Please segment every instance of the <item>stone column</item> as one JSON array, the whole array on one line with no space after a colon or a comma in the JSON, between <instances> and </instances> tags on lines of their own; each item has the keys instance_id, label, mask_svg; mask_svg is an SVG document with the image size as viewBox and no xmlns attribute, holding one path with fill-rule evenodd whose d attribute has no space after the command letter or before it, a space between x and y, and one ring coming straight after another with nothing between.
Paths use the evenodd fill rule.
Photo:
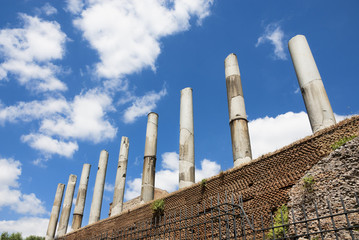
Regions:
<instances>
[{"instance_id":1,"label":"stone column","mask_svg":"<svg viewBox=\"0 0 359 240\"><path fill-rule=\"evenodd\" d=\"M66 234L71 210L72 204L77 178L77 176L72 174L69 177L69 178L65 194L64 201L63 205L59 222L59 226L57 232L57 237L60 237Z\"/></svg>"},{"instance_id":2,"label":"stone column","mask_svg":"<svg viewBox=\"0 0 359 240\"><path fill-rule=\"evenodd\" d=\"M311 51L305 36L301 35L297 35L290 40L288 44L289 49L300 87L306 108L313 133L332 125L336 123L336 121L327 95L320 75Z\"/></svg>"},{"instance_id":3,"label":"stone column","mask_svg":"<svg viewBox=\"0 0 359 240\"><path fill-rule=\"evenodd\" d=\"M81 228L85 204L87 189L89 177L91 166L90 164L84 164L83 167L77 196L76 203L73 215L72 228L72 230L76 230L80 228Z\"/></svg>"},{"instance_id":4,"label":"stone column","mask_svg":"<svg viewBox=\"0 0 359 240\"><path fill-rule=\"evenodd\" d=\"M148 114L148 118L146 134L145 150L144 157L143 173L142 178L141 197L141 201L146 202L150 201L154 199L155 174L156 159L157 141L158 115L158 114L152 112Z\"/></svg>"},{"instance_id":5,"label":"stone column","mask_svg":"<svg viewBox=\"0 0 359 240\"><path fill-rule=\"evenodd\" d=\"M105 182L106 172L108 160L108 153L106 150L102 150L100 154L100 155L97 174L95 184L92 202L90 212L89 220L89 224L91 224L96 222L100 220L102 202Z\"/></svg>"},{"instance_id":6,"label":"stone column","mask_svg":"<svg viewBox=\"0 0 359 240\"><path fill-rule=\"evenodd\" d=\"M54 203L52 209L50 218L46 235L45 240L53 240L55 236L55 233L57 225L59 215L62 201L65 185L60 183L59 183L56 191Z\"/></svg>"},{"instance_id":7,"label":"stone column","mask_svg":"<svg viewBox=\"0 0 359 240\"><path fill-rule=\"evenodd\" d=\"M181 90L180 116L180 135L179 162L179 189L192 185L195 181L195 169L194 146L193 107L192 88L186 88Z\"/></svg>"},{"instance_id":8,"label":"stone column","mask_svg":"<svg viewBox=\"0 0 359 240\"><path fill-rule=\"evenodd\" d=\"M111 216L113 216L117 215L121 213L123 208L123 201L125 186L127 167L128 157L129 145L129 141L127 137L122 137L119 155L117 170L115 185L114 194L111 211Z\"/></svg>"},{"instance_id":9,"label":"stone column","mask_svg":"<svg viewBox=\"0 0 359 240\"><path fill-rule=\"evenodd\" d=\"M234 167L240 166L246 164L251 161L252 157L250 141L248 129L248 123L246 113L242 87L240 73L237 59L236 55L232 53L225 58L225 74L226 80L227 92L229 115L229 120L231 132L232 146L234 165Z\"/></svg>"}]
</instances>

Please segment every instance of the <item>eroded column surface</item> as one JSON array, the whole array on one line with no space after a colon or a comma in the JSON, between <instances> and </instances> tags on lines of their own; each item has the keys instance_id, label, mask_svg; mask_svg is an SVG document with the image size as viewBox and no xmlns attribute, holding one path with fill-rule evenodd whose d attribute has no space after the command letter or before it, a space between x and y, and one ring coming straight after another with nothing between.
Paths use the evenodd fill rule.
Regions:
<instances>
[{"instance_id":1,"label":"eroded column surface","mask_svg":"<svg viewBox=\"0 0 359 240\"><path fill-rule=\"evenodd\" d=\"M193 105L192 88L186 88L181 90L180 116L180 135L179 160L179 189L192 185L195 181L195 169L194 146L194 138L193 115Z\"/></svg>"},{"instance_id":2,"label":"eroded column surface","mask_svg":"<svg viewBox=\"0 0 359 240\"><path fill-rule=\"evenodd\" d=\"M146 141L145 146L144 161L142 178L141 197L141 201L146 202L150 201L154 199L155 174L156 159L157 143L158 116L158 114L152 112L148 114L148 118L146 134Z\"/></svg>"},{"instance_id":3,"label":"eroded column surface","mask_svg":"<svg viewBox=\"0 0 359 240\"><path fill-rule=\"evenodd\" d=\"M119 155L115 185L113 201L112 203L111 216L113 216L117 215L122 212L123 206L123 201L125 186L127 167L128 158L129 146L129 141L127 137L122 137Z\"/></svg>"},{"instance_id":4,"label":"eroded column surface","mask_svg":"<svg viewBox=\"0 0 359 240\"><path fill-rule=\"evenodd\" d=\"M80 228L81 228L86 198L87 189L89 177L91 166L90 164L84 164L83 167L81 175L77 197L74 211L73 216L72 226L72 230L76 230Z\"/></svg>"},{"instance_id":5,"label":"eroded column surface","mask_svg":"<svg viewBox=\"0 0 359 240\"><path fill-rule=\"evenodd\" d=\"M315 61L305 36L301 35L297 35L290 40L288 44L289 49L300 87L313 133L336 123L336 121L326 92Z\"/></svg>"},{"instance_id":6,"label":"eroded column surface","mask_svg":"<svg viewBox=\"0 0 359 240\"><path fill-rule=\"evenodd\" d=\"M71 210L72 204L77 178L77 176L72 174L69 177L69 178L65 194L63 205L59 222L59 226L57 232L57 236L60 237L66 234Z\"/></svg>"},{"instance_id":7,"label":"eroded column surface","mask_svg":"<svg viewBox=\"0 0 359 240\"><path fill-rule=\"evenodd\" d=\"M89 220L89 224L95 223L96 222L100 220L102 202L105 183L106 172L108 160L108 153L106 150L102 150L100 154L98 169L96 177L94 190L92 202L90 212Z\"/></svg>"},{"instance_id":8,"label":"eroded column surface","mask_svg":"<svg viewBox=\"0 0 359 240\"><path fill-rule=\"evenodd\" d=\"M56 191L54 203L52 209L50 218L46 235L45 240L53 240L55 236L55 233L57 225L59 215L61 207L62 200L65 186L64 184L59 183Z\"/></svg>"},{"instance_id":9,"label":"eroded column surface","mask_svg":"<svg viewBox=\"0 0 359 240\"><path fill-rule=\"evenodd\" d=\"M234 165L235 167L243 165L251 161L252 157L249 134L248 129L248 123L246 114L240 73L237 59L236 55L232 53L225 58L225 72L227 91L229 118L231 132L232 146Z\"/></svg>"}]
</instances>

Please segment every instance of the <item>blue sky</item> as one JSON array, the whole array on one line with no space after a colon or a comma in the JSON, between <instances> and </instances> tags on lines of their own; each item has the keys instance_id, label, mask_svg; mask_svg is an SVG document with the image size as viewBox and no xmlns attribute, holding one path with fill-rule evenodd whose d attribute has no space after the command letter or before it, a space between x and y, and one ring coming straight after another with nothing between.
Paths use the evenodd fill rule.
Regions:
<instances>
[{"instance_id":1,"label":"blue sky","mask_svg":"<svg viewBox=\"0 0 359 240\"><path fill-rule=\"evenodd\" d=\"M197 181L233 167L224 71L224 59L232 52L237 54L241 74L253 154L255 158L312 133L287 46L288 40L298 34L306 35L338 122L345 117L359 113L357 75L359 48L359 5L358 1L308 1L168 0L83 0L52 1L34 0L1 0L0 11L0 231L21 232L26 236L32 234L45 235L57 183L67 183L69 174L80 176L83 163L92 164L83 225L87 224L100 150L105 149L109 152L109 159L101 218L106 218L112 197L121 136L128 136L130 143L128 170L125 198L130 199L139 195L145 138L147 114L152 111L159 113L156 186L171 191L178 189L178 159L180 90L186 87L193 87L196 175Z\"/></svg>"}]
</instances>

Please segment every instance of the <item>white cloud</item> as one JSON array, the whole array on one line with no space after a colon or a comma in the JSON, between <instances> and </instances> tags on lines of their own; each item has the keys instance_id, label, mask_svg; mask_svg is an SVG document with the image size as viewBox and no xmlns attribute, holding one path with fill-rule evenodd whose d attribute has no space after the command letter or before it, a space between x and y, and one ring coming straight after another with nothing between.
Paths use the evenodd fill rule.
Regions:
<instances>
[{"instance_id":1,"label":"white cloud","mask_svg":"<svg viewBox=\"0 0 359 240\"><path fill-rule=\"evenodd\" d=\"M14 233L21 232L23 237L27 237L31 235L40 236L45 236L46 230L48 225L49 219L45 218L31 217L26 217L16 220L1 220L0 223L0 232L5 232Z\"/></svg>"},{"instance_id":2,"label":"white cloud","mask_svg":"<svg viewBox=\"0 0 359 240\"><path fill-rule=\"evenodd\" d=\"M156 172L155 181L155 187L171 192L178 190L179 176L179 154L175 152L166 152L161 155L162 159L161 165L162 169ZM219 173L220 169L220 165L213 161L207 159L201 161L201 169L195 169L196 179L195 181L197 182L205 178L208 178L215 175ZM127 182L127 186L125 194L125 199L126 201L134 198L140 195L141 191L142 178L134 178L136 179Z\"/></svg>"},{"instance_id":3,"label":"white cloud","mask_svg":"<svg viewBox=\"0 0 359 240\"><path fill-rule=\"evenodd\" d=\"M113 192L114 190L114 185L113 184L105 183L104 190L109 192Z\"/></svg>"},{"instance_id":4,"label":"white cloud","mask_svg":"<svg viewBox=\"0 0 359 240\"><path fill-rule=\"evenodd\" d=\"M48 16L49 16L57 13L57 9L52 6L51 4L47 3L40 9Z\"/></svg>"},{"instance_id":5,"label":"white cloud","mask_svg":"<svg viewBox=\"0 0 359 240\"><path fill-rule=\"evenodd\" d=\"M82 1L73 1L68 1L68 9L74 13L81 13L74 21L74 25L83 32L83 36L98 53L101 61L96 65L96 72L100 77L109 78L119 78L127 74L136 72L148 67L155 69L155 61L160 53L160 39L165 36L187 30L190 26L189 20L194 17L200 21L211 13L209 9L214 0L176 0L172 1L156 0L126 0L122 1L110 0L97 0L87 1L85 8L81 11L83 5Z\"/></svg>"},{"instance_id":6,"label":"white cloud","mask_svg":"<svg viewBox=\"0 0 359 240\"><path fill-rule=\"evenodd\" d=\"M51 136L56 135L65 138L71 138L85 140L89 140L95 143L98 143L115 137L117 130L106 118L106 113L109 111L114 111L112 104L112 98L105 93L101 93L95 89L84 94L78 95L70 105L71 110L67 115L43 120L40 128L41 132Z\"/></svg>"},{"instance_id":7,"label":"white cloud","mask_svg":"<svg viewBox=\"0 0 359 240\"><path fill-rule=\"evenodd\" d=\"M80 13L84 5L83 0L66 0L67 4L67 8L66 9L72 13L75 14Z\"/></svg>"},{"instance_id":8,"label":"white cloud","mask_svg":"<svg viewBox=\"0 0 359 240\"><path fill-rule=\"evenodd\" d=\"M22 193L19 189L20 185L18 181L21 174L21 163L12 159L7 159L1 158L0 161L0 210L4 207L8 207L12 210L18 213L23 214L29 214L34 215L47 213L46 212L42 201L38 199L34 193L26 194Z\"/></svg>"},{"instance_id":9,"label":"white cloud","mask_svg":"<svg viewBox=\"0 0 359 240\"><path fill-rule=\"evenodd\" d=\"M274 53L275 57L282 60L286 60L287 58L284 47L284 33L280 26L276 23L271 23L266 26L263 35L259 37L257 41L256 46L257 47L262 44L269 41L274 47Z\"/></svg>"},{"instance_id":10,"label":"white cloud","mask_svg":"<svg viewBox=\"0 0 359 240\"><path fill-rule=\"evenodd\" d=\"M25 86L30 89L42 92L46 91L65 90L67 89L66 85L55 76L62 71L59 67L50 62L54 60L62 59L64 52L64 46L66 39L66 35L62 32L58 23L53 21L46 21L36 17L32 17L25 14L19 14L24 24L23 28L3 29L0 32L0 53L3 57L5 61L0 64L0 80L4 80L10 73L16 76L20 84Z\"/></svg>"},{"instance_id":11,"label":"white cloud","mask_svg":"<svg viewBox=\"0 0 359 240\"><path fill-rule=\"evenodd\" d=\"M167 94L167 91L164 87L164 89L157 93L153 92L150 92L145 95L141 97L134 97L135 99L130 107L125 110L124 115L124 119L123 119L125 123L132 123L139 117L144 116L151 112L152 111L157 107L157 103L161 98Z\"/></svg>"},{"instance_id":12,"label":"white cloud","mask_svg":"<svg viewBox=\"0 0 359 240\"><path fill-rule=\"evenodd\" d=\"M31 147L40 151L46 155L59 154L57 155L68 157L72 157L73 153L78 150L78 146L77 142L66 142L59 140L54 139L48 136L41 134L30 134L28 135L23 135L21 138L22 141L28 143Z\"/></svg>"},{"instance_id":13,"label":"white cloud","mask_svg":"<svg viewBox=\"0 0 359 240\"><path fill-rule=\"evenodd\" d=\"M274 151L280 148L290 144L300 139L312 134L312 132L307 114L305 112L295 113L291 112L287 112L287 113L279 115L275 117L268 117L260 118L253 120L249 121L249 129L252 152L253 158L257 158L261 155ZM345 118L351 117L349 116L343 116L335 114L337 122L341 121Z\"/></svg>"}]
</instances>

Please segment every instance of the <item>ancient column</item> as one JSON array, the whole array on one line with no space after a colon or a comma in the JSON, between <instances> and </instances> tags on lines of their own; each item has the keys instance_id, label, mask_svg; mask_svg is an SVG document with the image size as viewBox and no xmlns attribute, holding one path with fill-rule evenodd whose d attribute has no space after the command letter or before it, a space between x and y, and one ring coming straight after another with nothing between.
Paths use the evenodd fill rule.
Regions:
<instances>
[{"instance_id":1,"label":"ancient column","mask_svg":"<svg viewBox=\"0 0 359 240\"><path fill-rule=\"evenodd\" d=\"M53 240L55 236L55 233L57 225L59 215L62 201L65 185L60 183L59 183L56 191L54 203L52 209L50 218L46 235L45 240Z\"/></svg>"},{"instance_id":2,"label":"ancient column","mask_svg":"<svg viewBox=\"0 0 359 240\"><path fill-rule=\"evenodd\" d=\"M77 176L72 174L69 177L69 178L65 194L63 205L59 222L59 226L57 232L57 237L60 237L66 234L71 210L72 204L77 178Z\"/></svg>"},{"instance_id":3,"label":"ancient column","mask_svg":"<svg viewBox=\"0 0 359 240\"><path fill-rule=\"evenodd\" d=\"M119 155L117 170L113 199L111 211L111 216L113 216L117 215L121 213L123 208L123 201L125 186L127 167L128 157L129 145L129 141L127 137L122 137Z\"/></svg>"},{"instance_id":4,"label":"ancient column","mask_svg":"<svg viewBox=\"0 0 359 240\"><path fill-rule=\"evenodd\" d=\"M290 40L288 44L291 56L304 101L313 133L336 123L336 121L326 92L320 75L311 51L305 36L301 35L297 35Z\"/></svg>"},{"instance_id":5,"label":"ancient column","mask_svg":"<svg viewBox=\"0 0 359 240\"><path fill-rule=\"evenodd\" d=\"M92 202L90 212L89 220L89 224L95 223L96 222L100 220L101 210L105 181L106 173L108 158L108 153L106 150L102 150L100 154L100 155L97 174L96 176L95 185L94 189Z\"/></svg>"},{"instance_id":6,"label":"ancient column","mask_svg":"<svg viewBox=\"0 0 359 240\"><path fill-rule=\"evenodd\" d=\"M240 74L238 63L236 55L232 53L225 58L225 72L227 91L229 118L231 133L234 167L240 166L245 164L251 161L252 157L249 134L248 129L248 122L246 114L243 93Z\"/></svg>"},{"instance_id":7,"label":"ancient column","mask_svg":"<svg viewBox=\"0 0 359 240\"><path fill-rule=\"evenodd\" d=\"M80 228L81 228L85 204L87 189L91 165L89 164L84 164L83 167L81 175L77 197L74 211L73 215L72 230L76 230Z\"/></svg>"},{"instance_id":8,"label":"ancient column","mask_svg":"<svg viewBox=\"0 0 359 240\"><path fill-rule=\"evenodd\" d=\"M146 202L150 201L154 199L155 174L156 159L157 141L158 115L158 114L152 112L148 114L148 118L146 134L145 151L144 156L143 173L142 178L141 197L141 201Z\"/></svg>"},{"instance_id":9,"label":"ancient column","mask_svg":"<svg viewBox=\"0 0 359 240\"><path fill-rule=\"evenodd\" d=\"M194 138L193 115L193 107L192 88L186 88L181 90L180 116L180 135L179 160L179 189L192 185L195 181L195 175L194 142Z\"/></svg>"}]
</instances>

